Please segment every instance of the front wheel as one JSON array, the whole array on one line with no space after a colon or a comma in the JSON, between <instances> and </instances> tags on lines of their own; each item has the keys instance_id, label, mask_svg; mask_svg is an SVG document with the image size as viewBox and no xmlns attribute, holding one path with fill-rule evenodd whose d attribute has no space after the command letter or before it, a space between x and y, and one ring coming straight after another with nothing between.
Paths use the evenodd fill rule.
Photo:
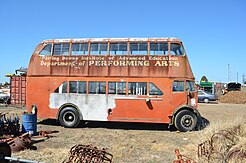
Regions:
<instances>
[{"instance_id":1,"label":"front wheel","mask_svg":"<svg viewBox=\"0 0 246 163\"><path fill-rule=\"evenodd\" d=\"M190 131L194 130L197 124L197 116L195 114L188 110L184 110L180 111L175 117L175 121L174 122L175 126L179 131L183 132Z\"/></svg>"},{"instance_id":2,"label":"front wheel","mask_svg":"<svg viewBox=\"0 0 246 163\"><path fill-rule=\"evenodd\" d=\"M67 107L63 109L62 110L59 115L59 121L62 126L68 128L73 128L77 127L80 123L80 119L78 111L75 108L71 107Z\"/></svg>"}]
</instances>

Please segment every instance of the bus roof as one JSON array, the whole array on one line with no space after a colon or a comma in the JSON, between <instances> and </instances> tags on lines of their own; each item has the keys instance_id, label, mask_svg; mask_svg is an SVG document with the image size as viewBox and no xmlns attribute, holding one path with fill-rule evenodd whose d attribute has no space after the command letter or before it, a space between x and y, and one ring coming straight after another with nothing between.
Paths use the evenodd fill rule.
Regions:
<instances>
[{"instance_id":1,"label":"bus roof","mask_svg":"<svg viewBox=\"0 0 246 163\"><path fill-rule=\"evenodd\" d=\"M48 39L43 41L42 43L48 43L52 42L56 43L69 42L109 42L128 42L126 41L136 42L151 41L156 42L165 41L178 42L182 42L177 38L73 38L69 39Z\"/></svg>"}]
</instances>

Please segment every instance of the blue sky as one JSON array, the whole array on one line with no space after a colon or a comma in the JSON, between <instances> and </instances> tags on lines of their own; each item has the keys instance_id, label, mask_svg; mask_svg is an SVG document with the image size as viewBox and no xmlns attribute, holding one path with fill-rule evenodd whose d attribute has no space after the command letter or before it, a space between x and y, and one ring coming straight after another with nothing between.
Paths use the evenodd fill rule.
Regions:
<instances>
[{"instance_id":1,"label":"blue sky","mask_svg":"<svg viewBox=\"0 0 246 163\"><path fill-rule=\"evenodd\" d=\"M238 75L238 81L242 82L242 75L246 73L246 13L246 0L186 0L177 0L173 1L167 0L94 0L87 1L79 0L43 0L39 1L29 0L0 0L0 56L0 82L9 81L9 79L4 77L6 73L14 73L15 69L22 67L28 67L30 57L36 45L44 39L65 38L128 37L176 37L182 40L186 49L193 72L198 82L203 75L207 76L208 80L222 82L228 82L228 63L230 66L230 81L237 81L237 73Z\"/></svg>"}]
</instances>

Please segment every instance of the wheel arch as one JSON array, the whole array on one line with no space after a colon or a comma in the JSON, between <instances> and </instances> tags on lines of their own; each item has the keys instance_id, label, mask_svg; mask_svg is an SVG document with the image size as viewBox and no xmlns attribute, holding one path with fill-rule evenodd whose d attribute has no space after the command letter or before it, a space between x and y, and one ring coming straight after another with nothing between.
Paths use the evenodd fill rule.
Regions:
<instances>
[{"instance_id":1,"label":"wheel arch","mask_svg":"<svg viewBox=\"0 0 246 163\"><path fill-rule=\"evenodd\" d=\"M57 113L56 118L58 121L61 112L64 108L68 107L72 107L77 110L77 111L79 114L79 119L82 120L83 120L83 116L81 112L82 111L80 111L78 106L72 103L67 103L62 105L61 104L60 108L59 108Z\"/></svg>"},{"instance_id":2,"label":"wheel arch","mask_svg":"<svg viewBox=\"0 0 246 163\"><path fill-rule=\"evenodd\" d=\"M172 113L170 120L169 127L173 125L174 124L174 120L176 116L180 111L184 110L188 110L195 114L198 118L202 116L201 115L198 110L193 107L188 105L183 105L185 106L181 106L174 110Z\"/></svg>"}]
</instances>

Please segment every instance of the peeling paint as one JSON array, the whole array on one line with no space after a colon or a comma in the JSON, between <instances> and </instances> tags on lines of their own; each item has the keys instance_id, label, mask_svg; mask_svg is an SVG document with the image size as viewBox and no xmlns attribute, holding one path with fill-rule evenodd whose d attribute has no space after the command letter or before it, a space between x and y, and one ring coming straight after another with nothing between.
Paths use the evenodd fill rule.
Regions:
<instances>
[{"instance_id":1,"label":"peeling paint","mask_svg":"<svg viewBox=\"0 0 246 163\"><path fill-rule=\"evenodd\" d=\"M90 120L103 121L107 121L108 113L108 109L112 109L113 110L116 106L116 105L114 97L116 96L109 95L95 94L89 95L81 94L77 94L57 93L52 93L51 92L49 101L50 103L49 107L52 109L59 108L63 105L67 104L68 103L76 105L79 109L83 117L83 120Z\"/></svg>"}]
</instances>

